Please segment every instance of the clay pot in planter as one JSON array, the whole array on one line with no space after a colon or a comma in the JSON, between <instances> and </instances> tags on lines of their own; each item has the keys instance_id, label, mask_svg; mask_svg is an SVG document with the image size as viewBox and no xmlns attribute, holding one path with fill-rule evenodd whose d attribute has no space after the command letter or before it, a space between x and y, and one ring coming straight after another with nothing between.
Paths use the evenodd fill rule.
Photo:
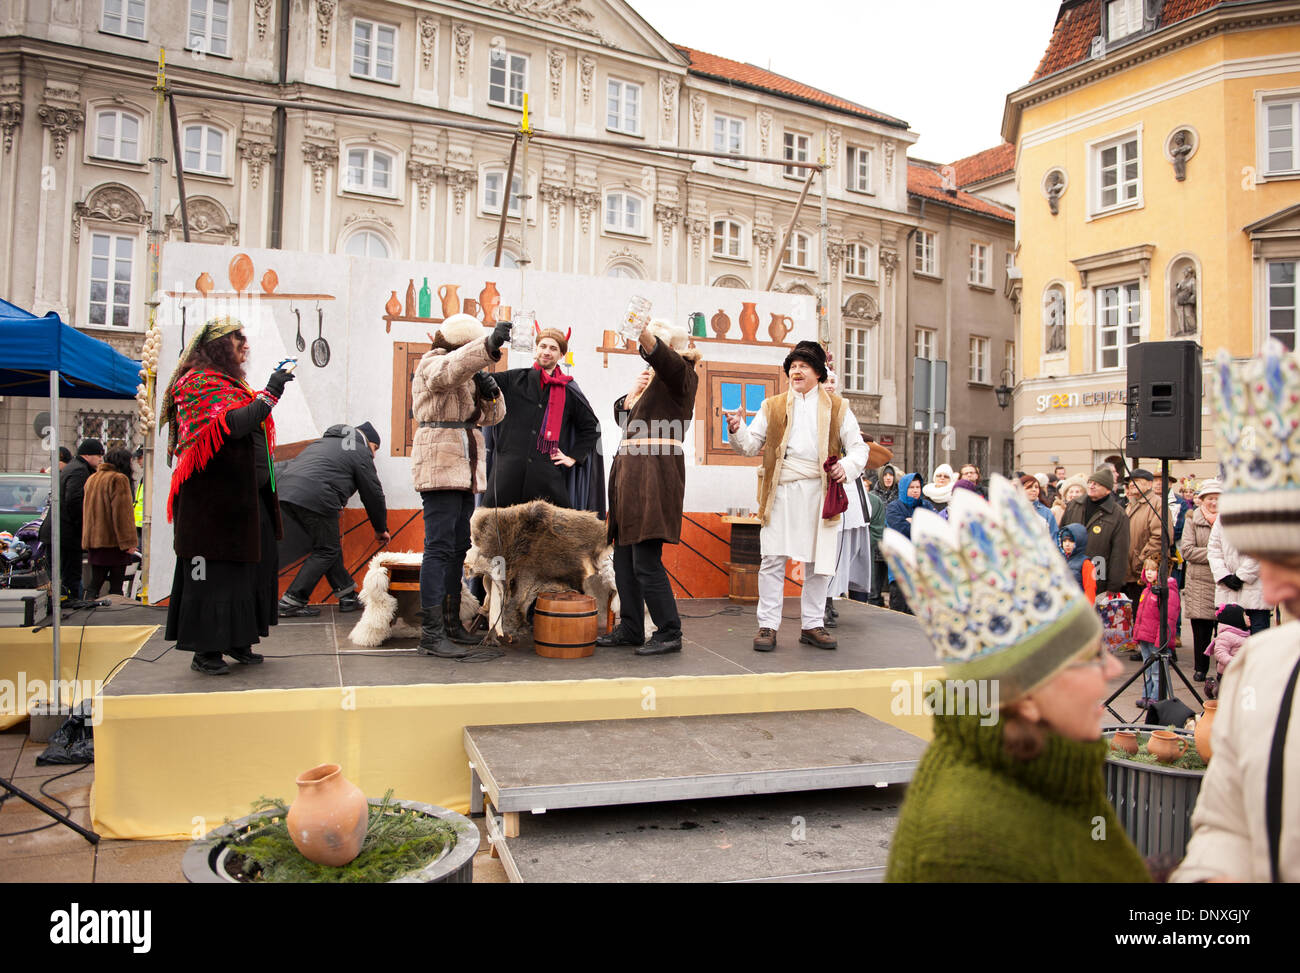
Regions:
<instances>
[{"instance_id":1,"label":"clay pot in planter","mask_svg":"<svg viewBox=\"0 0 1300 973\"><path fill-rule=\"evenodd\" d=\"M306 772L297 778L298 794L288 812L287 821L290 837L302 855L315 863L340 867L352 861L360 853L367 826L367 802L362 790L342 776L339 764L323 764Z\"/></svg>"},{"instance_id":2,"label":"clay pot in planter","mask_svg":"<svg viewBox=\"0 0 1300 973\"><path fill-rule=\"evenodd\" d=\"M1155 756L1161 763L1167 764L1172 763L1184 754L1187 748L1187 741L1170 730L1156 730L1151 733L1147 743L1148 752Z\"/></svg>"},{"instance_id":3,"label":"clay pot in planter","mask_svg":"<svg viewBox=\"0 0 1300 973\"><path fill-rule=\"evenodd\" d=\"M1204 705L1204 711L1201 717L1197 720L1194 738L1197 751L1208 766L1212 754L1211 741L1211 730L1217 711L1217 700L1205 700Z\"/></svg>"},{"instance_id":4,"label":"clay pot in planter","mask_svg":"<svg viewBox=\"0 0 1300 973\"><path fill-rule=\"evenodd\" d=\"M1112 734L1111 739L1112 748L1123 751L1131 755L1137 755L1139 747L1136 731L1126 730L1120 730Z\"/></svg>"},{"instance_id":5,"label":"clay pot in planter","mask_svg":"<svg viewBox=\"0 0 1300 973\"><path fill-rule=\"evenodd\" d=\"M473 860L480 843L480 834L476 825L463 815L442 807L411 801L389 801L390 806L405 811L438 818L455 828L457 835L456 843L422 868L393 880L390 884L428 883L467 884L473 882ZM244 884L227 870L226 863L232 852L231 839L251 829L261 818L275 816L275 811L264 811L232 822L217 829L188 847L182 861L182 871L187 881L196 884ZM384 803L378 799L370 799L368 805L378 806Z\"/></svg>"}]
</instances>

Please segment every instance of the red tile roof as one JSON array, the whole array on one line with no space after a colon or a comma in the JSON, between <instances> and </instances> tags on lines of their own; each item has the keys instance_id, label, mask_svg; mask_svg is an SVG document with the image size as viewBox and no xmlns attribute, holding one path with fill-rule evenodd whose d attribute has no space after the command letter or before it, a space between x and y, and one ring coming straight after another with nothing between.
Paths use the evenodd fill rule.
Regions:
<instances>
[{"instance_id":1,"label":"red tile roof","mask_svg":"<svg viewBox=\"0 0 1300 973\"><path fill-rule=\"evenodd\" d=\"M1101 33L1101 11L1105 0L1063 0L1049 44L1032 79L1034 81L1078 64L1089 57L1093 38ZM1158 28L1164 28L1198 14L1226 0L1165 0Z\"/></svg>"},{"instance_id":2,"label":"red tile roof","mask_svg":"<svg viewBox=\"0 0 1300 973\"><path fill-rule=\"evenodd\" d=\"M796 100L814 104L904 129L910 127L907 122L747 63L739 62L680 45L674 45L689 61L689 73L719 81L765 91Z\"/></svg>"},{"instance_id":3,"label":"red tile roof","mask_svg":"<svg viewBox=\"0 0 1300 973\"><path fill-rule=\"evenodd\" d=\"M965 186L981 182L994 177L1015 172L1015 146L1005 142L999 145L956 161L952 163L957 186Z\"/></svg>"},{"instance_id":4,"label":"red tile roof","mask_svg":"<svg viewBox=\"0 0 1300 973\"><path fill-rule=\"evenodd\" d=\"M948 190L944 189L944 173L938 169L908 161L908 191L910 195L932 200L947 205L1014 223L1016 215L1011 211L959 189Z\"/></svg>"}]
</instances>

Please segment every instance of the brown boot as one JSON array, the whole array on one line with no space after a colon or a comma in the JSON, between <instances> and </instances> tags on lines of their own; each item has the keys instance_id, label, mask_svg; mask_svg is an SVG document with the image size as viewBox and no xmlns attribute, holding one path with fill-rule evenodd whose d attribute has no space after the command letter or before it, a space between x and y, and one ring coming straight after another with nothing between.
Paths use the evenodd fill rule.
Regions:
<instances>
[{"instance_id":1,"label":"brown boot","mask_svg":"<svg viewBox=\"0 0 1300 973\"><path fill-rule=\"evenodd\" d=\"M776 631L769 628L760 628L753 642L753 650L761 652L771 652L775 650L776 646Z\"/></svg>"},{"instance_id":2,"label":"brown boot","mask_svg":"<svg viewBox=\"0 0 1300 973\"><path fill-rule=\"evenodd\" d=\"M799 641L804 644L808 644L824 649L837 649L837 641L831 637L824 627L819 627L809 630L802 630Z\"/></svg>"}]
</instances>

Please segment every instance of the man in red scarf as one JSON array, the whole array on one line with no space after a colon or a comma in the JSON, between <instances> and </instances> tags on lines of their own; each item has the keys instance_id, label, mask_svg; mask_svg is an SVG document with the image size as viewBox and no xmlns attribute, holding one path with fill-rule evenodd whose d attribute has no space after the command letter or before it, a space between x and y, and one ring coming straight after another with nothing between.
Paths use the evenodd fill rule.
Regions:
<instances>
[{"instance_id":1,"label":"man in red scarf","mask_svg":"<svg viewBox=\"0 0 1300 973\"><path fill-rule=\"evenodd\" d=\"M570 494L567 478L568 470L593 455L599 436L599 425L592 408L571 377L565 374L558 365L568 349L568 335L550 327L539 332L535 345L535 361L533 367L508 370L495 376L505 397L506 417L494 430L487 487L482 499L482 506L504 507L539 499L561 507L582 506Z\"/></svg>"}]
</instances>

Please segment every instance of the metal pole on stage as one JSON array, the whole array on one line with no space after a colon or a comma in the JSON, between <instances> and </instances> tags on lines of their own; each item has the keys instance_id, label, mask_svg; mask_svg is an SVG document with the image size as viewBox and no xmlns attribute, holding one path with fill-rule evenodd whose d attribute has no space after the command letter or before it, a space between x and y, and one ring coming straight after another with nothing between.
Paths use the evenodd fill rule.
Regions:
<instances>
[{"instance_id":1,"label":"metal pole on stage","mask_svg":"<svg viewBox=\"0 0 1300 973\"><path fill-rule=\"evenodd\" d=\"M60 681L60 651L62 595L61 480L58 463L60 419L59 400L59 370L50 371L49 384L51 426L51 474L53 481L51 495L51 587L52 609L52 696L57 693ZM49 703L57 710L62 701L56 698L50 698Z\"/></svg>"},{"instance_id":2,"label":"metal pole on stage","mask_svg":"<svg viewBox=\"0 0 1300 973\"><path fill-rule=\"evenodd\" d=\"M160 261L163 236L162 191L164 101L166 97L165 50L159 47L156 82L154 88L156 98L152 164L153 168L152 209L148 253L148 333L157 335L158 331L157 313L161 298L160 281ZM153 488L152 484L154 421L145 422L141 476L143 480L142 523L140 549L141 598L144 604L149 604L148 577L152 523ZM146 402L153 407L156 395L156 368L145 363ZM182 222L188 239L183 183L179 183L182 208ZM182 162L177 141L175 164L179 178ZM173 99L171 106L173 137L177 137L175 122L175 104ZM162 349L158 342L156 353Z\"/></svg>"},{"instance_id":3,"label":"metal pole on stage","mask_svg":"<svg viewBox=\"0 0 1300 973\"><path fill-rule=\"evenodd\" d=\"M817 168L810 168L781 244L776 253L773 268L764 290L770 291L774 283L781 266L784 254L788 245L798 218L816 172Z\"/></svg>"},{"instance_id":4,"label":"metal pole on stage","mask_svg":"<svg viewBox=\"0 0 1300 973\"><path fill-rule=\"evenodd\" d=\"M829 350L831 339L831 328L828 308L830 283L829 252L828 185L827 150L826 141L824 137L819 160L821 164L820 172L820 207L819 218L820 240L820 275L817 298L818 339L824 350ZM842 372L844 366L842 362L840 366Z\"/></svg>"}]
</instances>

